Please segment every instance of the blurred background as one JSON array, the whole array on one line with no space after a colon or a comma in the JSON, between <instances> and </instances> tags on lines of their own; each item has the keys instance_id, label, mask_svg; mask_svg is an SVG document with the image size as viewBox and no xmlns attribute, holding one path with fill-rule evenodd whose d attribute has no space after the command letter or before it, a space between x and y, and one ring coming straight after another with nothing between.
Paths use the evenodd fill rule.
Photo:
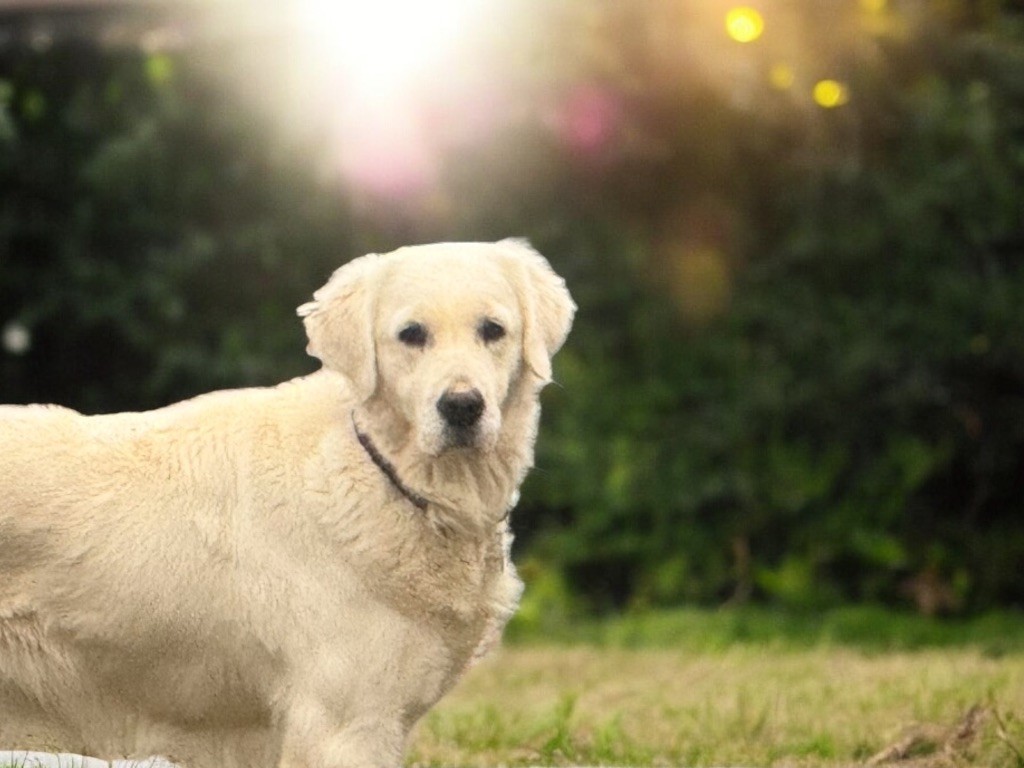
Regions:
<instances>
[{"instance_id":1,"label":"blurred background","mask_svg":"<svg viewBox=\"0 0 1024 768\"><path fill-rule=\"evenodd\" d=\"M1024 6L1015 0L633 0L412 0L183 3L99 0L0 0L0 402L58 402L89 413L153 408L215 388L271 384L316 370L294 311L344 260L410 243L527 236L567 280L581 311L547 391L537 464L514 516L518 560L530 586L519 622L539 628L579 616L685 605L767 604L803 610L869 603L935 615L1024 607Z\"/></svg>"}]
</instances>

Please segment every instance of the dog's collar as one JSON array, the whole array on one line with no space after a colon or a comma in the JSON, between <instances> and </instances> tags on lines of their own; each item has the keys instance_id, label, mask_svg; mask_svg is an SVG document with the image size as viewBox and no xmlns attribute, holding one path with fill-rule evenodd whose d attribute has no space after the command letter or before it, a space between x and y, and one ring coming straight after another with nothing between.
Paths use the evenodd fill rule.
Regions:
<instances>
[{"instance_id":1,"label":"dog's collar","mask_svg":"<svg viewBox=\"0 0 1024 768\"><path fill-rule=\"evenodd\" d=\"M361 431L356 423L354 411L351 415L354 431L357 439L372 461L400 493L417 508L424 512L427 508L429 503L427 499L417 494L405 486L400 479L394 466L380 452L368 434Z\"/></svg>"}]
</instances>

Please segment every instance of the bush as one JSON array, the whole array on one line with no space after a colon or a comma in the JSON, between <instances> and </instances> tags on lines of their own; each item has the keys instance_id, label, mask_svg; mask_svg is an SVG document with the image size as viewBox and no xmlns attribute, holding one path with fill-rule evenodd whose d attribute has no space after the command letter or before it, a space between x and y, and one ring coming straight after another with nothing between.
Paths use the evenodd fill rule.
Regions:
<instances>
[{"instance_id":1,"label":"bush","mask_svg":"<svg viewBox=\"0 0 1024 768\"><path fill-rule=\"evenodd\" d=\"M668 76L651 39L653 5L592 7L572 1L538 13L529 32L539 54L510 57L505 75L514 102L487 141L449 146L437 200L408 209L391 200L372 209L314 163L323 148L316 129L281 131L275 110L258 110L229 84L243 71L258 79L288 53L241 54L243 47L153 55L70 40L45 51L9 44L0 51L0 315L8 352L0 354L0 401L58 401L90 412L151 407L216 387L270 383L313 369L294 310L347 257L421 240L529 236L566 277L581 309L571 341L555 362L559 386L548 388L537 464L515 516L520 545L546 586L536 597L536 617L593 608L768 599L806 608L851 601L909 602L935 612L1022 604L1024 458L1024 41L1010 12L993 11L963 27L930 21L859 48L822 38L822 61L841 70L854 97L828 112L794 95L765 88L742 97L695 75ZM587 14L604 14L612 36L597 31L594 46L560 46ZM584 146L572 143L573 108L606 121ZM225 72L208 76L213 59Z\"/></svg>"}]
</instances>

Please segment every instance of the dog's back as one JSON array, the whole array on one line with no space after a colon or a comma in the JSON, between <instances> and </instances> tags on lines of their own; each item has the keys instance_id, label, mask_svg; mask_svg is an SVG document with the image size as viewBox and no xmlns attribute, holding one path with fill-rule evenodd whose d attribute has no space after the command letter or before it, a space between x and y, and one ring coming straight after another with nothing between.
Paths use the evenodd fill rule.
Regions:
<instances>
[{"instance_id":1,"label":"dog's back","mask_svg":"<svg viewBox=\"0 0 1024 768\"><path fill-rule=\"evenodd\" d=\"M229 562L214 555L224 523L217 515L238 479L231 473L214 471L217 463L231 464L230 446L203 440L201 427L231 399L206 397L204 402L179 404L163 411L87 416L55 406L0 406L0 653L0 747L49 750L73 748L90 755L152 754L168 743L193 744L186 756L244 755L256 765L267 757L260 744L270 718L260 680L274 660L242 632L230 613ZM198 453L210 471L196 474L188 464ZM209 556L197 561L196 552L205 550Z\"/></svg>"},{"instance_id":2,"label":"dog's back","mask_svg":"<svg viewBox=\"0 0 1024 768\"><path fill-rule=\"evenodd\" d=\"M88 458L79 452L86 441L79 423L83 417L71 410L55 406L30 405L26 406L0 406L0 448L4 456L0 464L0 649L3 645L5 622L9 622L19 598L24 599L33 579L25 577L55 555L50 543L54 523L47 511L60 491L61 466L67 462L88 464ZM0 651L0 669L5 661Z\"/></svg>"}]
</instances>

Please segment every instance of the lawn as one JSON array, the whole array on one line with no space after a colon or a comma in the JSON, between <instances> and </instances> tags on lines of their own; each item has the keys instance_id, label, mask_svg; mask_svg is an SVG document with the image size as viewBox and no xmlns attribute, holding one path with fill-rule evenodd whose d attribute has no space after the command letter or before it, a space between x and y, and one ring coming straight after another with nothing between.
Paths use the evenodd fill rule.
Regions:
<instances>
[{"instance_id":1,"label":"lawn","mask_svg":"<svg viewBox=\"0 0 1024 768\"><path fill-rule=\"evenodd\" d=\"M945 622L869 609L844 609L818 614L790 614L770 610L653 612L601 621L512 624L506 646L478 666L417 726L407 762L412 767L576 765L801 767L878 766L900 768L1024 768L1024 615L1001 613L964 622Z\"/></svg>"},{"instance_id":2,"label":"lawn","mask_svg":"<svg viewBox=\"0 0 1024 768\"><path fill-rule=\"evenodd\" d=\"M543 643L532 631L514 630L518 638L478 667L419 725L408 760L415 766L624 765L709 766L821 766L876 765L955 768L1024 768L1024 618L1007 614L954 624L865 610L845 610L818 616L789 616L772 612L711 613L690 611L655 614L552 630Z\"/></svg>"}]
</instances>

